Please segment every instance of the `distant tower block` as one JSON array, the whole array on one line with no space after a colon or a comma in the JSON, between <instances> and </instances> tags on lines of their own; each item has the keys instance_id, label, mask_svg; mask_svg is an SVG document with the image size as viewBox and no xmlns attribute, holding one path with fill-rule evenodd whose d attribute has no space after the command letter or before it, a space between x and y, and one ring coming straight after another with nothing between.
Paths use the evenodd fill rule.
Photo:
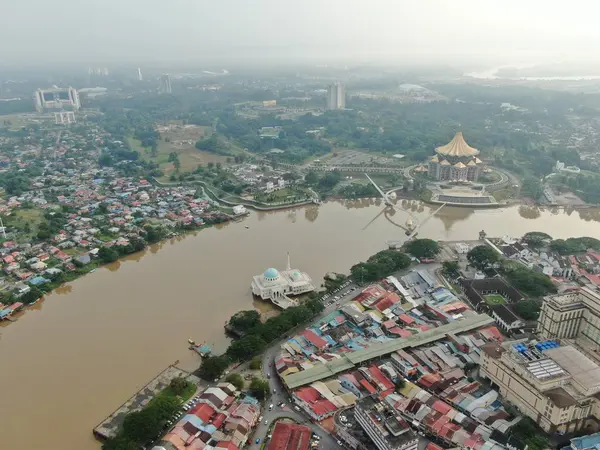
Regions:
<instances>
[{"instance_id":1,"label":"distant tower block","mask_svg":"<svg viewBox=\"0 0 600 450\"><path fill-rule=\"evenodd\" d=\"M164 74L160 76L160 80L159 93L165 94L170 94L172 93L171 80L169 75L168 74Z\"/></svg>"},{"instance_id":2,"label":"distant tower block","mask_svg":"<svg viewBox=\"0 0 600 450\"><path fill-rule=\"evenodd\" d=\"M332 110L345 109L345 92L344 87L340 82L336 82L328 86L327 93L327 109Z\"/></svg>"},{"instance_id":3,"label":"distant tower block","mask_svg":"<svg viewBox=\"0 0 600 450\"><path fill-rule=\"evenodd\" d=\"M138 68L137 71L137 75L138 81L143 81L143 77L142 75L141 68Z\"/></svg>"}]
</instances>

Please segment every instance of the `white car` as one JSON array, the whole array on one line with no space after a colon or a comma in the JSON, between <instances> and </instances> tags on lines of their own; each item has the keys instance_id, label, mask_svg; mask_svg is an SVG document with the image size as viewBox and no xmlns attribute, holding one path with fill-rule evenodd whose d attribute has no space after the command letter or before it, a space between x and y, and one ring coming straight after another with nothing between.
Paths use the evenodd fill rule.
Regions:
<instances>
[{"instance_id":1,"label":"white car","mask_svg":"<svg viewBox=\"0 0 600 450\"><path fill-rule=\"evenodd\" d=\"M268 425L268 420L265 420L264 423L266 425Z\"/></svg>"},{"instance_id":2,"label":"white car","mask_svg":"<svg viewBox=\"0 0 600 450\"><path fill-rule=\"evenodd\" d=\"M274 406L275 405L271 404L269 406L269 410L272 410Z\"/></svg>"}]
</instances>

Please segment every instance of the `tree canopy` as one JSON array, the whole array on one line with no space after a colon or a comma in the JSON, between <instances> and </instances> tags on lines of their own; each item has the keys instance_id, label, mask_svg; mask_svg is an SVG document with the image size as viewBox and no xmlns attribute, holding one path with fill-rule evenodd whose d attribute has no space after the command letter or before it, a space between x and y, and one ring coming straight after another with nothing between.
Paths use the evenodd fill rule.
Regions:
<instances>
[{"instance_id":1,"label":"tree canopy","mask_svg":"<svg viewBox=\"0 0 600 450\"><path fill-rule=\"evenodd\" d=\"M268 397L269 393L269 384L268 380L263 379L254 377L251 382L249 390L251 394L259 400L263 400Z\"/></svg>"},{"instance_id":2,"label":"tree canopy","mask_svg":"<svg viewBox=\"0 0 600 450\"><path fill-rule=\"evenodd\" d=\"M176 377L171 380L170 385L169 385L174 394L178 395L182 395L188 388L190 384L188 381L181 377Z\"/></svg>"},{"instance_id":3,"label":"tree canopy","mask_svg":"<svg viewBox=\"0 0 600 450\"><path fill-rule=\"evenodd\" d=\"M516 264L504 264L502 269L503 273L513 286L518 289L524 294L533 297L539 297L551 293L555 293L557 290L551 279L544 274L528 268L520 264Z\"/></svg>"},{"instance_id":4,"label":"tree canopy","mask_svg":"<svg viewBox=\"0 0 600 450\"><path fill-rule=\"evenodd\" d=\"M152 441L164 428L164 424L176 412L180 409L181 401L176 397L174 392L168 392L170 389L165 389L150 401L146 407L141 410L126 415L124 419L122 428L116 437L105 442L102 447L103 450L131 450Z\"/></svg>"},{"instance_id":5,"label":"tree canopy","mask_svg":"<svg viewBox=\"0 0 600 450\"><path fill-rule=\"evenodd\" d=\"M264 324L259 322L254 327L250 328L244 336L234 340L230 345L224 355L210 357L204 360L198 371L199 376L209 381L219 377L232 361L247 361L262 353L269 343L279 338L293 328L303 323L324 309L323 304L316 299L310 299L301 305L288 308L279 315L268 319Z\"/></svg>"},{"instance_id":6,"label":"tree canopy","mask_svg":"<svg viewBox=\"0 0 600 450\"><path fill-rule=\"evenodd\" d=\"M113 248L106 247L102 246L104 247L100 247L98 252L98 256L103 263L108 263L116 261L119 257L119 253Z\"/></svg>"},{"instance_id":7,"label":"tree canopy","mask_svg":"<svg viewBox=\"0 0 600 450\"><path fill-rule=\"evenodd\" d=\"M584 252L588 249L591 248L600 252L600 240L590 237L580 237L578 238L569 238L566 240L561 239L553 240L550 244L550 248L560 254L566 255Z\"/></svg>"},{"instance_id":8,"label":"tree canopy","mask_svg":"<svg viewBox=\"0 0 600 450\"><path fill-rule=\"evenodd\" d=\"M409 253L418 258L432 258L436 256L440 251L439 245L436 241L429 239L416 239L410 241L405 244L405 250Z\"/></svg>"},{"instance_id":9,"label":"tree canopy","mask_svg":"<svg viewBox=\"0 0 600 450\"><path fill-rule=\"evenodd\" d=\"M260 324L260 313L255 310L249 310L245 311L241 311L235 314L231 317L229 321L229 325L235 330L241 334L243 334L247 332L251 329Z\"/></svg>"},{"instance_id":10,"label":"tree canopy","mask_svg":"<svg viewBox=\"0 0 600 450\"><path fill-rule=\"evenodd\" d=\"M526 300L515 303L513 307L516 314L525 320L529 320L533 321L538 319L541 308L540 302L533 300Z\"/></svg>"},{"instance_id":11,"label":"tree canopy","mask_svg":"<svg viewBox=\"0 0 600 450\"><path fill-rule=\"evenodd\" d=\"M225 356L212 356L205 359L202 363L197 373L205 380L211 381L221 376L221 375L229 365L229 359Z\"/></svg>"},{"instance_id":12,"label":"tree canopy","mask_svg":"<svg viewBox=\"0 0 600 450\"><path fill-rule=\"evenodd\" d=\"M523 237L523 241L528 244L529 247L536 249L542 247L546 243L551 241L552 237L546 233L540 232L527 232Z\"/></svg>"},{"instance_id":13,"label":"tree canopy","mask_svg":"<svg viewBox=\"0 0 600 450\"><path fill-rule=\"evenodd\" d=\"M354 281L361 283L375 281L391 274L396 271L404 269L410 266L411 262L410 258L405 254L396 250L383 250L372 256L365 262L358 263L350 268L351 276Z\"/></svg>"},{"instance_id":14,"label":"tree canopy","mask_svg":"<svg viewBox=\"0 0 600 450\"><path fill-rule=\"evenodd\" d=\"M483 270L490 267L494 264L499 261L499 254L495 250L490 247L486 245L481 245L473 248L467 254L467 258L470 265L480 270Z\"/></svg>"},{"instance_id":15,"label":"tree canopy","mask_svg":"<svg viewBox=\"0 0 600 450\"><path fill-rule=\"evenodd\" d=\"M239 391L243 390L244 386L244 380L242 376L238 373L231 373L224 379L228 382L234 385Z\"/></svg>"},{"instance_id":16,"label":"tree canopy","mask_svg":"<svg viewBox=\"0 0 600 450\"><path fill-rule=\"evenodd\" d=\"M458 278L460 275L460 267L458 262L456 261L444 261L442 264L442 270L444 274L445 275L451 278Z\"/></svg>"}]
</instances>

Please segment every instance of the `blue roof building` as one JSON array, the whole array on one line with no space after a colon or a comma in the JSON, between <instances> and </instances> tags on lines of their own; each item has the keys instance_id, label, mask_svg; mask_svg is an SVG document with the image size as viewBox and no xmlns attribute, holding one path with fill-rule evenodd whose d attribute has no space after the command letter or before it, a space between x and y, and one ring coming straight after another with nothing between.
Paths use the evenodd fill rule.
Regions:
<instances>
[{"instance_id":1,"label":"blue roof building","mask_svg":"<svg viewBox=\"0 0 600 450\"><path fill-rule=\"evenodd\" d=\"M28 281L30 282L29 283L35 286L41 285L51 281L41 276L37 276Z\"/></svg>"},{"instance_id":2,"label":"blue roof building","mask_svg":"<svg viewBox=\"0 0 600 450\"><path fill-rule=\"evenodd\" d=\"M571 446L565 448L576 450L600 450L600 433L597 433L572 439L571 440Z\"/></svg>"}]
</instances>

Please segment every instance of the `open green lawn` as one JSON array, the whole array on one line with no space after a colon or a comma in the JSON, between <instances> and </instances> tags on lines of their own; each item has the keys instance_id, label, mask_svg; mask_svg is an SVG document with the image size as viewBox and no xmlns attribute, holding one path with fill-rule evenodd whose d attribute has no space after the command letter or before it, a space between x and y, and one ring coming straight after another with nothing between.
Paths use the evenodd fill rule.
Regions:
<instances>
[{"instance_id":1,"label":"open green lawn","mask_svg":"<svg viewBox=\"0 0 600 450\"><path fill-rule=\"evenodd\" d=\"M188 400L193 396L197 389L196 385L190 382L185 390L179 397L181 398L182 402L186 402ZM170 396L175 397L177 396L169 385L164 390L159 393L158 396Z\"/></svg>"},{"instance_id":2,"label":"open green lawn","mask_svg":"<svg viewBox=\"0 0 600 450\"><path fill-rule=\"evenodd\" d=\"M18 130L23 127L27 126L30 122L24 115L20 114L10 114L8 115L0 115L0 129L4 128L14 130Z\"/></svg>"},{"instance_id":3,"label":"open green lawn","mask_svg":"<svg viewBox=\"0 0 600 450\"><path fill-rule=\"evenodd\" d=\"M485 302L489 305L496 305L505 304L505 299L500 295L495 294L491 294L489 295L485 295L484 298Z\"/></svg>"},{"instance_id":4,"label":"open green lawn","mask_svg":"<svg viewBox=\"0 0 600 450\"><path fill-rule=\"evenodd\" d=\"M302 189L299 189L288 187L281 189L277 190L270 193L262 193L255 196L255 200L261 202L270 203L283 202L291 199L295 197L301 197L305 196L308 192Z\"/></svg>"},{"instance_id":5,"label":"open green lawn","mask_svg":"<svg viewBox=\"0 0 600 450\"><path fill-rule=\"evenodd\" d=\"M15 211L9 216L5 217L4 224L8 229L7 231L15 230L15 229L19 230L19 235L28 237L29 238L37 234L39 226L44 220L43 211L36 208L22 208ZM27 226L27 223L29 227L29 231L27 233L25 230Z\"/></svg>"},{"instance_id":6,"label":"open green lawn","mask_svg":"<svg viewBox=\"0 0 600 450\"><path fill-rule=\"evenodd\" d=\"M141 145L140 141L132 137L128 137L127 140L132 149L140 152L140 158L146 161L151 161L159 165L164 174L163 181L168 181L169 175L175 171L173 163L168 161L169 155L172 152L178 154L181 165L180 170L182 172L193 171L199 165L206 166L209 162L218 163L216 162L225 163L227 158L226 156L220 155L198 150L193 146L178 147L162 140L158 140L157 155L153 157L151 154L151 149Z\"/></svg>"}]
</instances>

